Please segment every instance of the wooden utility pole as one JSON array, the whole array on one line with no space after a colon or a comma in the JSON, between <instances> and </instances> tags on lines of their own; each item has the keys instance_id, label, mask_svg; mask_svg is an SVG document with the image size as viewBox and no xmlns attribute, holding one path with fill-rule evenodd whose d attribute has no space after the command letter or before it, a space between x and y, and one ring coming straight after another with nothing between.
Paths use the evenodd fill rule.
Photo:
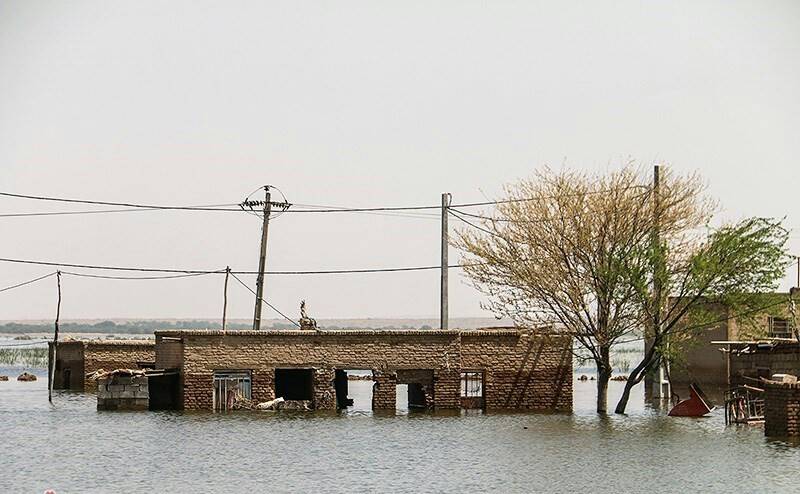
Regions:
<instances>
[{"instance_id":1,"label":"wooden utility pole","mask_svg":"<svg viewBox=\"0 0 800 494\"><path fill-rule=\"evenodd\" d=\"M271 212L271 202L270 185L264 186L265 192L265 199L263 207L263 220L258 273L256 284L256 293L255 310L253 328L255 330L260 330L263 292L264 276L267 247L269 220Z\"/></svg>"},{"instance_id":2,"label":"wooden utility pole","mask_svg":"<svg viewBox=\"0 0 800 494\"><path fill-rule=\"evenodd\" d=\"M449 241L448 218L448 209L451 199L451 193L443 193L441 197L441 268L440 299L440 329L448 329L449 324L448 301L448 262Z\"/></svg>"},{"instance_id":3,"label":"wooden utility pole","mask_svg":"<svg viewBox=\"0 0 800 494\"><path fill-rule=\"evenodd\" d=\"M654 300L653 325L654 334L660 334L663 296L663 286L661 277L664 270L664 254L661 243L660 230L661 199L660 190L660 165L656 164L653 171L653 197L654 205L653 232L652 236L654 260L653 265L653 292ZM671 392L668 363L664 357L664 351L660 350L661 357L658 369L657 381L654 385L654 398L667 399L671 398ZM668 342L662 342L663 349L667 349Z\"/></svg>"},{"instance_id":4,"label":"wooden utility pole","mask_svg":"<svg viewBox=\"0 0 800 494\"><path fill-rule=\"evenodd\" d=\"M226 323L227 301L227 291L229 276L231 271L229 266L227 266L226 269L224 285L224 298L223 303L222 326L222 330L224 334L226 330Z\"/></svg>"},{"instance_id":5,"label":"wooden utility pole","mask_svg":"<svg viewBox=\"0 0 800 494\"><path fill-rule=\"evenodd\" d=\"M54 336L52 348L52 358L50 368L50 372L48 384L48 400L52 405L52 394L57 357L57 347L59 331L60 308L61 302L61 272L60 270L56 272L57 278L58 299L57 300L57 311L54 326Z\"/></svg>"}]
</instances>

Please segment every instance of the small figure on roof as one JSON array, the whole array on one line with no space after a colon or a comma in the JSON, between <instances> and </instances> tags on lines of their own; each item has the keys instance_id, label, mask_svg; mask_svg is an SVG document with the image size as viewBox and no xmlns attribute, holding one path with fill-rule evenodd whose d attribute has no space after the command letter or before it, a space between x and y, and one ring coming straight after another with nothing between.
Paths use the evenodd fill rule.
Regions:
<instances>
[{"instance_id":1,"label":"small figure on roof","mask_svg":"<svg viewBox=\"0 0 800 494\"><path fill-rule=\"evenodd\" d=\"M300 306L300 330L317 330L317 323L315 319L308 317L306 310L306 304L305 300L302 300Z\"/></svg>"}]
</instances>

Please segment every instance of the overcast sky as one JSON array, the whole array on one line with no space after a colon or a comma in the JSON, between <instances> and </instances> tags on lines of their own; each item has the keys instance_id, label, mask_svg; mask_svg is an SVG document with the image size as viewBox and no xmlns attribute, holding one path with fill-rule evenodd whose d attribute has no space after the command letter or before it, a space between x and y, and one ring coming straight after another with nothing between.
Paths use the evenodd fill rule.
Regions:
<instances>
[{"instance_id":1,"label":"overcast sky","mask_svg":"<svg viewBox=\"0 0 800 494\"><path fill-rule=\"evenodd\" d=\"M344 206L439 204L441 192L452 192L455 203L495 198L504 184L526 176L545 164L601 171L631 156L643 163L662 162L679 171L699 170L722 205L721 219L755 215L784 217L793 231L792 248L800 253L800 55L800 1L641 2L412 2L149 2L0 0L0 191L104 200L183 205L237 203L261 184L275 184L295 203ZM157 267L257 269L260 220L249 215L197 212L139 212L38 218L0 218L0 257ZM286 215L272 222L267 268L294 270L427 265L439 263L438 219L353 215ZM438 313L438 272L267 278L265 297L294 317L304 297L313 317L432 316ZM222 298L221 276L163 281L111 281L65 278L62 317L220 317ZM0 319L47 319L55 314L55 279L0 294ZM481 316L480 296L453 272L450 305L452 316ZM0 263L0 288L47 273L50 268ZM88 208L0 198L1 212L72 210ZM231 316L252 317L252 296L235 283L229 287Z\"/></svg>"}]
</instances>

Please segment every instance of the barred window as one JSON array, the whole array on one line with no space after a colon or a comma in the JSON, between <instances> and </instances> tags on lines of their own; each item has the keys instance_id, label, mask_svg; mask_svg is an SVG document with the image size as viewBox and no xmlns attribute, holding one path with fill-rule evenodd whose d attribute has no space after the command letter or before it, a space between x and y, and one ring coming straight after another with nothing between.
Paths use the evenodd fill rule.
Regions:
<instances>
[{"instance_id":1,"label":"barred window","mask_svg":"<svg viewBox=\"0 0 800 494\"><path fill-rule=\"evenodd\" d=\"M215 371L213 378L213 410L231 410L236 401L251 399L251 376L249 371Z\"/></svg>"},{"instance_id":2,"label":"barred window","mask_svg":"<svg viewBox=\"0 0 800 494\"><path fill-rule=\"evenodd\" d=\"M776 317L769 317L769 336L777 338L791 338L792 334L790 321L786 318Z\"/></svg>"},{"instance_id":3,"label":"barred window","mask_svg":"<svg viewBox=\"0 0 800 494\"><path fill-rule=\"evenodd\" d=\"M461 372L461 397L483 397L483 372L471 371L469 372Z\"/></svg>"}]
</instances>

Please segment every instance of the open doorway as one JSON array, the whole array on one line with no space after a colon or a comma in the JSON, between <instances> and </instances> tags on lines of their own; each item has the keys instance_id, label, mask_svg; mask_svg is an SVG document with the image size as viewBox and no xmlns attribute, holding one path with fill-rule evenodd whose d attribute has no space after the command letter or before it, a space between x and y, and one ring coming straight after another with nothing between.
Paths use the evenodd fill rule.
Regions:
<instances>
[{"instance_id":1,"label":"open doorway","mask_svg":"<svg viewBox=\"0 0 800 494\"><path fill-rule=\"evenodd\" d=\"M337 409L353 412L360 414L371 412L372 406L373 383L371 370L345 369L335 369L335 376L334 385L336 392Z\"/></svg>"},{"instance_id":2,"label":"open doorway","mask_svg":"<svg viewBox=\"0 0 800 494\"><path fill-rule=\"evenodd\" d=\"M312 401L314 388L313 383L313 369L291 368L286 368L282 369L275 369L275 398L281 397L287 401Z\"/></svg>"},{"instance_id":3,"label":"open doorway","mask_svg":"<svg viewBox=\"0 0 800 494\"><path fill-rule=\"evenodd\" d=\"M396 399L396 409L404 411L423 410L432 408L433 404L433 386L434 374L432 369L399 369L396 373L397 378Z\"/></svg>"},{"instance_id":4,"label":"open doorway","mask_svg":"<svg viewBox=\"0 0 800 494\"><path fill-rule=\"evenodd\" d=\"M409 402L410 384L396 384L395 410L404 413L408 413L409 409Z\"/></svg>"}]
</instances>

